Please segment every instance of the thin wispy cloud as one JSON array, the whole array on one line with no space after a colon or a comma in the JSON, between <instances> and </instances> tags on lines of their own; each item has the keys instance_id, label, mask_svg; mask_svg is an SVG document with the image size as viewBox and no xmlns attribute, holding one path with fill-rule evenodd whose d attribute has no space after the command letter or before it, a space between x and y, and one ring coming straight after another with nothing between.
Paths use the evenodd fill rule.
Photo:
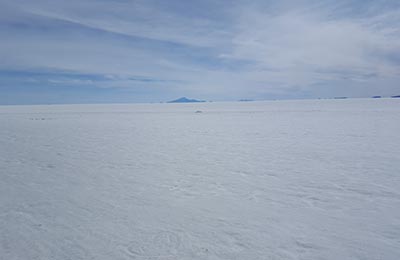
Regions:
<instances>
[{"instance_id":1,"label":"thin wispy cloud","mask_svg":"<svg viewBox=\"0 0 400 260\"><path fill-rule=\"evenodd\" d=\"M400 5L395 1L258 1L184 1L83 1L38 1L17 0L13 1L0 1L0 45L1 69L0 87L12 92L13 86L24 89L26 95L40 91L36 84L31 84L24 79L37 80L49 88L60 84L75 89L90 87L92 92L99 88L115 89L115 94L122 89L132 89L130 101L154 101L165 100L182 95L215 100L290 98L344 96L364 97L372 95L398 95L400 78ZM82 80L78 75L98 75L92 79ZM111 99L118 102L117 94Z\"/></svg>"}]
</instances>

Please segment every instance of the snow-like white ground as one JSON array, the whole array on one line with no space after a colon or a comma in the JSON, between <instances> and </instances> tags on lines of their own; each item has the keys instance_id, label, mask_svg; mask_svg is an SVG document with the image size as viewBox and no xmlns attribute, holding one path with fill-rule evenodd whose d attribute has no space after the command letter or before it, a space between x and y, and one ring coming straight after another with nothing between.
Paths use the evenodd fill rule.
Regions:
<instances>
[{"instance_id":1,"label":"snow-like white ground","mask_svg":"<svg viewBox=\"0 0 400 260\"><path fill-rule=\"evenodd\" d=\"M250 260L263 259L345 259L400 260L400 99L351 99L345 100L284 101L233 103L104 105L0 106L0 260L57 259L110 259L230 259Z\"/></svg>"}]
</instances>

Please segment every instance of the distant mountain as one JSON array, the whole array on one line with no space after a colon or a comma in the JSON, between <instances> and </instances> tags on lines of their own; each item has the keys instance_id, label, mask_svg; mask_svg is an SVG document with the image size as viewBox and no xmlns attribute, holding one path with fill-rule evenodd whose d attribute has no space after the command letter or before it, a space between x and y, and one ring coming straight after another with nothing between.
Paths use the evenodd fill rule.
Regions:
<instances>
[{"instance_id":1,"label":"distant mountain","mask_svg":"<svg viewBox=\"0 0 400 260\"><path fill-rule=\"evenodd\" d=\"M390 96L393 98L400 98L400 95L396 95L394 96Z\"/></svg>"},{"instance_id":2,"label":"distant mountain","mask_svg":"<svg viewBox=\"0 0 400 260\"><path fill-rule=\"evenodd\" d=\"M185 97L181 97L181 98L174 100L166 102L169 103L192 103L201 102L205 102L205 101L193 99L189 99Z\"/></svg>"},{"instance_id":3,"label":"distant mountain","mask_svg":"<svg viewBox=\"0 0 400 260\"><path fill-rule=\"evenodd\" d=\"M382 96L378 96L380 95L376 96L371 97L373 98L382 98Z\"/></svg>"}]
</instances>

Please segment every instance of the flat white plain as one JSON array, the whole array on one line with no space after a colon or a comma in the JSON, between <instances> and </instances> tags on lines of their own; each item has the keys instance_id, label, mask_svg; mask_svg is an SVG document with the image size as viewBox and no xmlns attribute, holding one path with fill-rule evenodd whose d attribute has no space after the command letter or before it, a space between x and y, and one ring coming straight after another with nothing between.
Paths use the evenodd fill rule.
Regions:
<instances>
[{"instance_id":1,"label":"flat white plain","mask_svg":"<svg viewBox=\"0 0 400 260\"><path fill-rule=\"evenodd\" d=\"M398 260L400 252L400 99L349 99L345 100L319 100L183 104L83 105L0 106L0 259L208 259L383 259Z\"/></svg>"}]
</instances>

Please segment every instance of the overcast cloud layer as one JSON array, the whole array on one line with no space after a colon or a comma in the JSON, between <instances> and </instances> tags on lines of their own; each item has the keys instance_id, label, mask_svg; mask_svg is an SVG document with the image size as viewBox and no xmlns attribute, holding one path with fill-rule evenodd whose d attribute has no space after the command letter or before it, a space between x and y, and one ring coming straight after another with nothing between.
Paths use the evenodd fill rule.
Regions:
<instances>
[{"instance_id":1,"label":"overcast cloud layer","mask_svg":"<svg viewBox=\"0 0 400 260\"><path fill-rule=\"evenodd\" d=\"M163 101L182 96L211 100L336 97L334 96L366 97L377 95L387 96L400 94L400 2L396 0L296 1L222 1L200 0L195 1L131 0L67 0L0 0L0 104L51 103L132 102L152 102Z\"/></svg>"}]
</instances>

